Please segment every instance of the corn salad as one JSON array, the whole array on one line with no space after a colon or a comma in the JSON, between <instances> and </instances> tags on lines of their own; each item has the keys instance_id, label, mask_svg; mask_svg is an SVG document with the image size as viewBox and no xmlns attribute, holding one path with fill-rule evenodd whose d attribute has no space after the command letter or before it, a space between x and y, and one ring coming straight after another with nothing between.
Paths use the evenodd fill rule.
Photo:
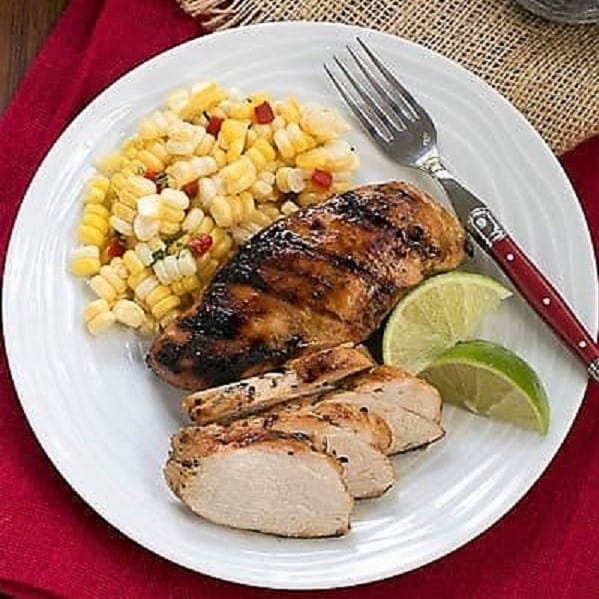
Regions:
<instances>
[{"instance_id":1,"label":"corn salad","mask_svg":"<svg viewBox=\"0 0 599 599\"><path fill-rule=\"evenodd\" d=\"M84 278L96 298L85 307L83 315L88 331L95 336L117 323L153 335L179 315L209 283L240 245L248 242L254 234L280 218L349 189L352 173L360 164L356 152L342 136L349 128L335 110L299 102L293 97L277 101L264 91L245 97L234 91L227 91L213 81L175 90L166 99L164 109L156 111L140 122L136 133L125 141L119 150L99 160L96 172L83 192L83 215L77 230L78 247L72 253L70 268L73 275Z\"/></svg>"}]
</instances>

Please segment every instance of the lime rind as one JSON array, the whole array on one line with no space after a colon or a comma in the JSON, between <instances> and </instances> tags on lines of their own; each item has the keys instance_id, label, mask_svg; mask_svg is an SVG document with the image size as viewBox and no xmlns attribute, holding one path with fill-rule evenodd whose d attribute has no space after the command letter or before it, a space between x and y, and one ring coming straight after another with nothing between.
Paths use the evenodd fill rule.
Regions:
<instances>
[{"instance_id":1,"label":"lime rind","mask_svg":"<svg viewBox=\"0 0 599 599\"><path fill-rule=\"evenodd\" d=\"M475 333L477 327L484 316L496 310L502 300L510 296L511 292L498 282L483 275L461 271L455 271L432 277L406 294L399 303L391 315L384 332L382 346L384 363L398 365L416 375L445 350L460 341L471 339Z\"/></svg>"},{"instance_id":2,"label":"lime rind","mask_svg":"<svg viewBox=\"0 0 599 599\"><path fill-rule=\"evenodd\" d=\"M423 378L438 387L445 400L491 418L507 421L522 427L534 430L544 435L548 431L550 412L548 398L539 377L529 364L519 356L500 345L487 341L476 340L459 344L443 353L422 374ZM468 388L467 381L472 387L473 375L465 376L465 369L472 369L476 376L475 381L477 389ZM484 394L478 387L484 374Z\"/></svg>"}]
</instances>

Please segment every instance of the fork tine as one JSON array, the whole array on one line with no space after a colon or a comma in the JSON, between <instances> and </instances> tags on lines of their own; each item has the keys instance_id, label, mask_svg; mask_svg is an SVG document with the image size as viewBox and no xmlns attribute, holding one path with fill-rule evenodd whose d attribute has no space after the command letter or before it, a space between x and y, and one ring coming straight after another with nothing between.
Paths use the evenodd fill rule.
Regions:
<instances>
[{"instance_id":1,"label":"fork tine","mask_svg":"<svg viewBox=\"0 0 599 599\"><path fill-rule=\"evenodd\" d=\"M383 87L378 79L374 77L363 61L350 45L346 45L347 50L370 84L379 94L383 100L388 102L396 114L399 122L405 127L404 121L401 117L403 116L411 121L415 116L410 109L408 112L405 105L400 105L391 93L384 87Z\"/></svg>"},{"instance_id":2,"label":"fork tine","mask_svg":"<svg viewBox=\"0 0 599 599\"><path fill-rule=\"evenodd\" d=\"M364 86L360 82L349 70L343 62L342 62L334 54L333 59L339 68L344 74L349 82L364 102L366 106L372 110L383 124L390 130L397 130L398 128L396 124L391 121L388 115L384 112L380 106Z\"/></svg>"},{"instance_id":3,"label":"fork tine","mask_svg":"<svg viewBox=\"0 0 599 599\"><path fill-rule=\"evenodd\" d=\"M369 134L379 143L384 143L388 141L378 130L374 125L368 116L350 94L346 91L337 78L326 64L323 65L325 71L342 97L351 109L354 114L360 121Z\"/></svg>"},{"instance_id":4,"label":"fork tine","mask_svg":"<svg viewBox=\"0 0 599 599\"><path fill-rule=\"evenodd\" d=\"M357 37L356 40L360 45L377 68L381 73L400 95L406 106L409 108L416 118L420 118L430 120L428 115L412 95L399 81L389 69L368 47L361 38Z\"/></svg>"}]
</instances>

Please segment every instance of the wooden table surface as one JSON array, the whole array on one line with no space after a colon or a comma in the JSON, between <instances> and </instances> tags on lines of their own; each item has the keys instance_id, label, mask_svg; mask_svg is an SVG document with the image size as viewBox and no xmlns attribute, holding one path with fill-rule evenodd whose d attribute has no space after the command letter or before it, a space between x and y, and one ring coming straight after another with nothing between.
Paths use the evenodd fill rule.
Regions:
<instances>
[{"instance_id":1,"label":"wooden table surface","mask_svg":"<svg viewBox=\"0 0 599 599\"><path fill-rule=\"evenodd\" d=\"M56 23L67 4L68 0L0 0L0 114L3 112L27 68L35 56L39 48Z\"/></svg>"}]
</instances>

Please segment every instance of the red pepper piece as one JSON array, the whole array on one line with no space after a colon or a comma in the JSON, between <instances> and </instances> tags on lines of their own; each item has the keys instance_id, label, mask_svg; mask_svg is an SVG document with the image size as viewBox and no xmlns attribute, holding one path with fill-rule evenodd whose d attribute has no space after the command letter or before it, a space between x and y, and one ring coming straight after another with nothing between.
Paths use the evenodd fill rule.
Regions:
<instances>
[{"instance_id":1,"label":"red pepper piece","mask_svg":"<svg viewBox=\"0 0 599 599\"><path fill-rule=\"evenodd\" d=\"M213 238L209 235L204 233L200 233L189 240L188 245L194 252L199 258L209 250L213 243Z\"/></svg>"},{"instance_id":2,"label":"red pepper piece","mask_svg":"<svg viewBox=\"0 0 599 599\"><path fill-rule=\"evenodd\" d=\"M195 180L190 182L186 184L181 188L184 193L185 193L192 199L197 195L199 188L198 184L198 180Z\"/></svg>"},{"instance_id":3,"label":"red pepper piece","mask_svg":"<svg viewBox=\"0 0 599 599\"><path fill-rule=\"evenodd\" d=\"M311 181L317 186L327 189L331 186L333 178L330 172L318 169L315 169L311 176Z\"/></svg>"},{"instance_id":4,"label":"red pepper piece","mask_svg":"<svg viewBox=\"0 0 599 599\"><path fill-rule=\"evenodd\" d=\"M224 119L220 117L216 116L211 116L207 125L206 129L207 133L208 133L216 137L220 130Z\"/></svg>"},{"instance_id":5,"label":"red pepper piece","mask_svg":"<svg viewBox=\"0 0 599 599\"><path fill-rule=\"evenodd\" d=\"M154 170L150 169L147 169L145 173L145 178L147 178L153 181L155 181L158 174L158 172Z\"/></svg>"},{"instance_id":6,"label":"red pepper piece","mask_svg":"<svg viewBox=\"0 0 599 599\"><path fill-rule=\"evenodd\" d=\"M118 239L114 239L110 241L106 248L106 256L111 260L116 257L121 257L125 254L126 249L125 245Z\"/></svg>"},{"instance_id":7,"label":"red pepper piece","mask_svg":"<svg viewBox=\"0 0 599 599\"><path fill-rule=\"evenodd\" d=\"M254 108L255 117L258 124L266 124L270 123L274 120L275 116L273 111L269 103L265 101L259 105Z\"/></svg>"}]
</instances>

